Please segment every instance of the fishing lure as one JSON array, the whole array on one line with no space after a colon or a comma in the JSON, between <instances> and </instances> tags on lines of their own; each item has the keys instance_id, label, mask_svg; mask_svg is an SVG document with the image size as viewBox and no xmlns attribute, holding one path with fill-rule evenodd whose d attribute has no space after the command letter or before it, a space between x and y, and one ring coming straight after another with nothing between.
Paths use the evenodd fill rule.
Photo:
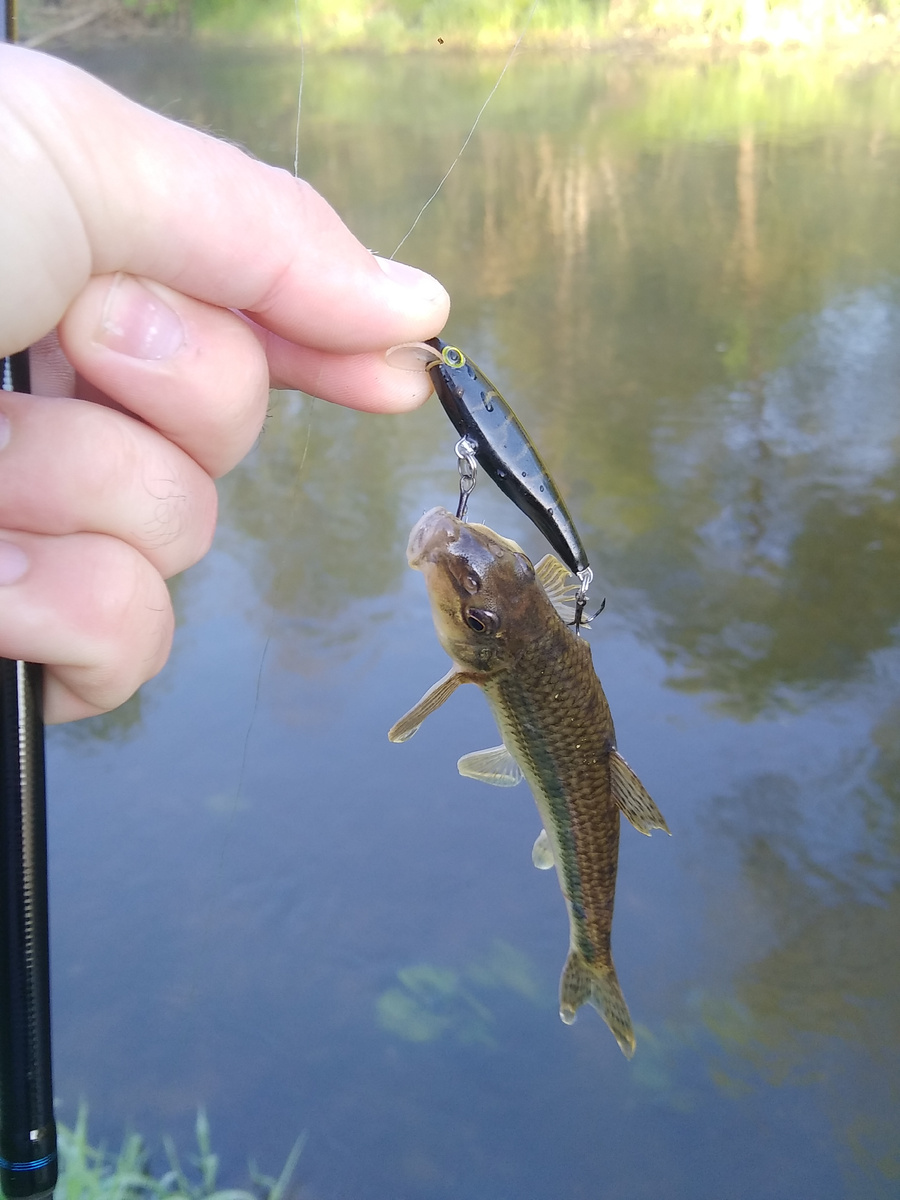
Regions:
<instances>
[{"instance_id":1,"label":"fishing lure","mask_svg":"<svg viewBox=\"0 0 900 1200\"><path fill-rule=\"evenodd\" d=\"M457 431L468 444L475 459L500 489L537 527L570 570L579 575L588 568L588 558L577 529L555 484L529 436L509 404L483 372L458 348L436 337L426 342L440 356L427 367L440 402Z\"/></svg>"},{"instance_id":2,"label":"fishing lure","mask_svg":"<svg viewBox=\"0 0 900 1200\"><path fill-rule=\"evenodd\" d=\"M558 489L529 436L507 401L483 372L457 347L436 337L420 343L408 343L394 348L395 352L414 351L418 364L428 370L439 400L461 438L456 447L460 477L460 495L457 519L464 519L469 495L474 487L478 465L541 532L568 568L580 579L575 604L575 628L588 624L584 612L592 575L584 545ZM399 353L393 354L395 366L402 366Z\"/></svg>"}]
</instances>

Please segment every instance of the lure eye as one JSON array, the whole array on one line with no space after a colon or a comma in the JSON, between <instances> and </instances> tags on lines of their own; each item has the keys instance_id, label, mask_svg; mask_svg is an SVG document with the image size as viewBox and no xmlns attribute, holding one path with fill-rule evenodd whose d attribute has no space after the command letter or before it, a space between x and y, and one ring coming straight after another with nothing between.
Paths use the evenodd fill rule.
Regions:
<instances>
[{"instance_id":1,"label":"lure eye","mask_svg":"<svg viewBox=\"0 0 900 1200\"><path fill-rule=\"evenodd\" d=\"M452 368L457 369L463 367L466 362L465 355L456 347L447 345L442 349L441 356L444 364Z\"/></svg>"},{"instance_id":2,"label":"lure eye","mask_svg":"<svg viewBox=\"0 0 900 1200\"><path fill-rule=\"evenodd\" d=\"M465 618L468 627L476 633L495 633L499 629L500 621L496 613L486 610L470 609Z\"/></svg>"}]
</instances>

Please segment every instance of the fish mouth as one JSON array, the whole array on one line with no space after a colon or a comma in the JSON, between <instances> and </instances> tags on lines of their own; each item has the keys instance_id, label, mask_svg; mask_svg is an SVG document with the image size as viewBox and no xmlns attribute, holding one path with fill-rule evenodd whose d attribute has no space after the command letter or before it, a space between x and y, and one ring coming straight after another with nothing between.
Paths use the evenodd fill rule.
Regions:
<instances>
[{"instance_id":1,"label":"fish mouth","mask_svg":"<svg viewBox=\"0 0 900 1200\"><path fill-rule=\"evenodd\" d=\"M432 561L435 555L446 550L459 539L460 529L463 523L449 513L445 508L438 506L429 510L416 522L409 536L407 555L409 566L414 569L421 569L426 562Z\"/></svg>"},{"instance_id":2,"label":"fish mouth","mask_svg":"<svg viewBox=\"0 0 900 1200\"><path fill-rule=\"evenodd\" d=\"M413 527L408 540L407 557L409 565L414 569L425 571L428 566L455 560L467 561L485 571L492 562L505 558L509 553L525 555L518 543L500 536L484 525L468 523L455 517L443 507L437 506L426 512Z\"/></svg>"}]
</instances>

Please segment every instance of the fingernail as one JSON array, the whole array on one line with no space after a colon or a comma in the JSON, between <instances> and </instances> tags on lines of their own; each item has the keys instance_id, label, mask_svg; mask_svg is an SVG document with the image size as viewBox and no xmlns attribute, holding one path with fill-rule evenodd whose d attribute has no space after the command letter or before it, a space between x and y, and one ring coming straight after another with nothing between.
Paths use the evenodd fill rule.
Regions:
<instances>
[{"instance_id":1,"label":"fingernail","mask_svg":"<svg viewBox=\"0 0 900 1200\"><path fill-rule=\"evenodd\" d=\"M6 447L9 442L11 434L11 424L9 419L4 413L0 413L0 450Z\"/></svg>"},{"instance_id":2,"label":"fingernail","mask_svg":"<svg viewBox=\"0 0 900 1200\"><path fill-rule=\"evenodd\" d=\"M429 274L402 262L382 258L375 255L375 261L391 281L407 290L412 290L418 293L420 297L432 304L448 300L446 291L440 283Z\"/></svg>"},{"instance_id":3,"label":"fingernail","mask_svg":"<svg viewBox=\"0 0 900 1200\"><path fill-rule=\"evenodd\" d=\"M162 360L173 356L185 342L184 329L180 317L154 293L136 278L118 273L107 296L96 340L107 348L131 357L147 360Z\"/></svg>"},{"instance_id":4,"label":"fingernail","mask_svg":"<svg viewBox=\"0 0 900 1200\"><path fill-rule=\"evenodd\" d=\"M20 547L12 543L0 541L0 586L13 584L19 581L26 572L29 565L28 557Z\"/></svg>"},{"instance_id":5,"label":"fingernail","mask_svg":"<svg viewBox=\"0 0 900 1200\"><path fill-rule=\"evenodd\" d=\"M400 344L387 349L384 356L388 365L398 370L421 372L426 371L429 365L441 360L439 354L424 342L410 342Z\"/></svg>"}]
</instances>

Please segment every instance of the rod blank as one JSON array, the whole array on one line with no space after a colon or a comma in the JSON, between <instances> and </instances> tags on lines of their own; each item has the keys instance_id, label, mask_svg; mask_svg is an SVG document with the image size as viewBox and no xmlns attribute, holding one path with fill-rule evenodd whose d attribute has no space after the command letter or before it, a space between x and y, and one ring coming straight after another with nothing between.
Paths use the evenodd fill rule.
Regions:
<instances>
[{"instance_id":1,"label":"rod blank","mask_svg":"<svg viewBox=\"0 0 900 1200\"><path fill-rule=\"evenodd\" d=\"M31 664L0 659L0 919L0 1185L5 1196L14 1199L51 1195L57 1176L56 1131L53 1110L51 1067L47 885L47 855L41 667Z\"/></svg>"},{"instance_id":2,"label":"rod blank","mask_svg":"<svg viewBox=\"0 0 900 1200\"><path fill-rule=\"evenodd\" d=\"M46 814L42 671L39 665L0 659L0 1188L7 1200L44 1200L52 1195L58 1174L56 1129L53 1111L51 1048ZM2 359L1 389L30 392L30 376L27 350ZM7 36L15 27L8 7L3 17Z\"/></svg>"}]
</instances>

